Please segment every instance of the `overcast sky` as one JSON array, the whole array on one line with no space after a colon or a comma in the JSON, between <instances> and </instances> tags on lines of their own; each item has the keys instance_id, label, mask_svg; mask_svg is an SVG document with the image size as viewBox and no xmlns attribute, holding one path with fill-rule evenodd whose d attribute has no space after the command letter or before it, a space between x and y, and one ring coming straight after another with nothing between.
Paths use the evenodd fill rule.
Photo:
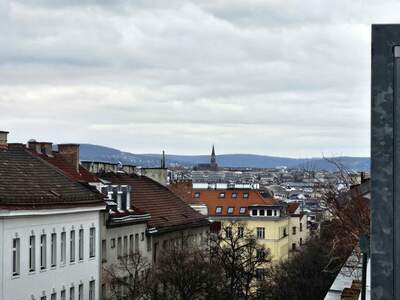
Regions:
<instances>
[{"instance_id":1,"label":"overcast sky","mask_svg":"<svg viewBox=\"0 0 400 300\"><path fill-rule=\"evenodd\" d=\"M0 129L10 131L10 142L24 142L32 138L41 141L91 143L104 145L136 153L157 153L164 149L170 154L207 154L214 142L218 153L251 153L297 157L329 155L369 156L370 112L370 23L399 22L400 1L279 1L219 0L201 1L133 1L36 0L32 1L0 1Z\"/></svg>"}]
</instances>

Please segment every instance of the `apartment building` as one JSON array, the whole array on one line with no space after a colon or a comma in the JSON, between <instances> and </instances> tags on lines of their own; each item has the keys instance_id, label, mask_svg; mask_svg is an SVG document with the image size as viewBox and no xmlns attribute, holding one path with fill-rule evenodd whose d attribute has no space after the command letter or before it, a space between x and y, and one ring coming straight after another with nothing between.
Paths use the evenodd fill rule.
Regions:
<instances>
[{"instance_id":1,"label":"apartment building","mask_svg":"<svg viewBox=\"0 0 400 300\"><path fill-rule=\"evenodd\" d=\"M174 184L171 189L189 204L193 207L200 207L204 204L207 208L200 211L207 211L209 220L214 221L218 221L227 224L232 221L239 221L256 235L258 242L270 250L272 261L279 261L288 257L289 216L287 214L285 205L278 202L268 195L263 194L259 189L252 189L247 186L244 188L238 188L245 185L238 185L228 189L228 185L220 183L215 184L213 188L199 188L197 184L189 191L187 182Z\"/></svg>"},{"instance_id":2,"label":"apartment building","mask_svg":"<svg viewBox=\"0 0 400 300\"><path fill-rule=\"evenodd\" d=\"M105 209L104 195L68 177L56 167L34 154L23 144L7 144L7 132L0 132L0 275L0 300L47 300L84 299L95 300L99 299L100 265L99 261L100 219L100 212Z\"/></svg>"},{"instance_id":3,"label":"apartment building","mask_svg":"<svg viewBox=\"0 0 400 300\"><path fill-rule=\"evenodd\" d=\"M290 217L289 232L289 250L293 253L301 249L302 246L306 243L310 236L310 231L309 227L307 223L307 216L301 209L300 203L289 203L287 207L287 212Z\"/></svg>"},{"instance_id":4,"label":"apartment building","mask_svg":"<svg viewBox=\"0 0 400 300\"><path fill-rule=\"evenodd\" d=\"M204 241L208 233L210 224L206 217L195 211L180 198L163 185L147 177L134 174L118 173L112 172L110 173L97 174L101 179L116 185L128 185L132 187L131 194L135 207L150 214L150 218L147 223L146 237L147 241L147 251L151 251L153 264L172 244L184 244L187 240L199 244Z\"/></svg>"},{"instance_id":5,"label":"apartment building","mask_svg":"<svg viewBox=\"0 0 400 300\"><path fill-rule=\"evenodd\" d=\"M146 233L148 220L150 219L150 215L134 206L131 197L131 193L132 187L125 184L113 184L107 180L102 180L87 170L84 166L80 164L79 155L79 150L80 146L77 144L57 144L58 150L54 152L52 143L46 143L34 141L29 141L27 147L34 157L35 156L51 164L72 180L97 190L104 195L104 204L107 208L100 213L100 253L98 257L100 269L100 295L101 299L105 299L109 297L110 283L107 277L108 269L119 264L119 258L135 252L140 252L143 258L151 262L152 256L151 247L146 247L149 242ZM112 170L116 171L121 170L124 172L133 171L130 167L121 167L116 164L98 163L92 163L87 167L96 170ZM123 277L127 276L126 272L120 272L119 276Z\"/></svg>"}]
</instances>

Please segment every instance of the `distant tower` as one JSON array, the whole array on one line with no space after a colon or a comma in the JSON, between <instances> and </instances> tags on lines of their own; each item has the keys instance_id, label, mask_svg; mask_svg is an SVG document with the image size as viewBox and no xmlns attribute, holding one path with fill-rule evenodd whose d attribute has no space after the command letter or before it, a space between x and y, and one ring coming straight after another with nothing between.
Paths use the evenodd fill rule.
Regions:
<instances>
[{"instance_id":1,"label":"distant tower","mask_svg":"<svg viewBox=\"0 0 400 300\"><path fill-rule=\"evenodd\" d=\"M214 171L217 171L218 167L218 165L216 160L215 149L213 144L212 149L212 151L210 161L210 169Z\"/></svg>"}]
</instances>

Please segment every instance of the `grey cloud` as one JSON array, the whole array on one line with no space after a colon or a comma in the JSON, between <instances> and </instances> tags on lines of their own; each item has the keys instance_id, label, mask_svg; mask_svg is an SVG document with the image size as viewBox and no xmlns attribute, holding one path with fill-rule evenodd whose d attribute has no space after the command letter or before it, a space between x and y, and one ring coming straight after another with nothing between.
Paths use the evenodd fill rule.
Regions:
<instances>
[{"instance_id":1,"label":"grey cloud","mask_svg":"<svg viewBox=\"0 0 400 300\"><path fill-rule=\"evenodd\" d=\"M12 139L23 141L33 137L49 140L63 137L70 141L99 143L136 152L153 152L165 147L175 153L204 153L212 142L218 142L221 152L252 152L277 155L308 156L334 151L349 155L369 155L369 23L375 20L389 20L396 17L389 5L383 4L381 8L368 1L337 1L330 3L323 1L288 1L284 3L276 1L54 1L31 1L4 2L0 8L0 128L12 130ZM30 122L34 128L25 129Z\"/></svg>"}]
</instances>

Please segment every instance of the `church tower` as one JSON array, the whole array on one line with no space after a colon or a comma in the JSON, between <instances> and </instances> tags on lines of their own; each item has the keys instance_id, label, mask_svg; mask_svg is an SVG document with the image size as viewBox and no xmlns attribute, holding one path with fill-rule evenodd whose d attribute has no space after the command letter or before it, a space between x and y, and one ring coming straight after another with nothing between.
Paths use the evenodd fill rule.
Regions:
<instances>
[{"instance_id":1,"label":"church tower","mask_svg":"<svg viewBox=\"0 0 400 300\"><path fill-rule=\"evenodd\" d=\"M212 151L210 161L210 169L214 171L217 171L218 169L218 165L216 160L215 149L213 144L212 149Z\"/></svg>"}]
</instances>

